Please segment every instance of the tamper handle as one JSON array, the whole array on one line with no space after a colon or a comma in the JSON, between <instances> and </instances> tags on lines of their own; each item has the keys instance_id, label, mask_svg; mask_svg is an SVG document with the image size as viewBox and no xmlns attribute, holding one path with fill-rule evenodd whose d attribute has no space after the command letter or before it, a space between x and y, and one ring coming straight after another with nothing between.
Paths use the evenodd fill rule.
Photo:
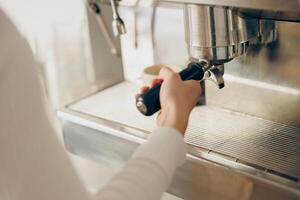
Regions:
<instances>
[{"instance_id":1,"label":"tamper handle","mask_svg":"<svg viewBox=\"0 0 300 200\"><path fill-rule=\"evenodd\" d=\"M157 84L157 85L153 87L148 91L140 96L136 99L136 106L141 113L147 116L151 116L152 115L161 109L160 100L159 93L160 95L161 84ZM187 68L178 73L183 81L188 80L202 80L204 76L205 73L205 69L202 63L190 63Z\"/></svg>"}]
</instances>

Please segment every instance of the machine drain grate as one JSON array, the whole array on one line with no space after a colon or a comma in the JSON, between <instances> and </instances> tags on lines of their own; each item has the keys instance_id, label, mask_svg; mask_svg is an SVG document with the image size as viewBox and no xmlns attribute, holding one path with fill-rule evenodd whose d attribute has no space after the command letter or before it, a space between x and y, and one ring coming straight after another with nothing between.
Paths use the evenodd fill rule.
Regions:
<instances>
[{"instance_id":1,"label":"machine drain grate","mask_svg":"<svg viewBox=\"0 0 300 200\"><path fill-rule=\"evenodd\" d=\"M188 129L188 133L186 136L186 142L192 145L235 158L239 159L245 162L265 168L271 171L275 171L295 178L300 179L300 128L285 125L245 115L228 112L218 109L207 107L203 107L193 114L193 118Z\"/></svg>"},{"instance_id":2,"label":"machine drain grate","mask_svg":"<svg viewBox=\"0 0 300 200\"><path fill-rule=\"evenodd\" d=\"M255 117L232 112L209 106L202 106L194 109L190 118L190 122L185 139L188 144L199 147L228 156L259 167L298 179L300 179L300 128L289 126ZM142 116L137 110L134 103L134 97L139 88L137 85L130 82L124 82L85 98L69 106L69 109L95 117L105 119L126 126L132 127L149 132L156 128L155 116L149 117Z\"/></svg>"}]
</instances>

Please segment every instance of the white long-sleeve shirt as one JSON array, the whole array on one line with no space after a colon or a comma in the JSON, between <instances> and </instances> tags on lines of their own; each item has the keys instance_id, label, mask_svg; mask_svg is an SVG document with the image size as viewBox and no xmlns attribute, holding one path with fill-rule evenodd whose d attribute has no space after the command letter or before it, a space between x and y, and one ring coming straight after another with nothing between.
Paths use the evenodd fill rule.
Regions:
<instances>
[{"instance_id":1,"label":"white long-sleeve shirt","mask_svg":"<svg viewBox=\"0 0 300 200\"><path fill-rule=\"evenodd\" d=\"M181 134L172 128L158 128L152 133L147 142L141 145L123 169L98 192L96 196L92 196L88 193L72 167L64 148L58 140L52 121L51 113L47 106L47 102L36 70L33 56L28 45L4 13L0 9L0 200L86 200L90 199L109 200L158 200L169 185L176 168L184 162L186 150Z\"/></svg>"}]
</instances>

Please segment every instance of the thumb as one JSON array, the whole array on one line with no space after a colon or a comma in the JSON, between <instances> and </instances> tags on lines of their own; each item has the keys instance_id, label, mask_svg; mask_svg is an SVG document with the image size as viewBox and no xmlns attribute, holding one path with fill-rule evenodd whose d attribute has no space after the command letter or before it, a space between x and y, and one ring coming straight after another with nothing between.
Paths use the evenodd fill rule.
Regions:
<instances>
[{"instance_id":1,"label":"thumb","mask_svg":"<svg viewBox=\"0 0 300 200\"><path fill-rule=\"evenodd\" d=\"M167 79L175 74L176 74L172 69L166 66L167 67L163 67L160 71L158 77L161 79Z\"/></svg>"}]
</instances>

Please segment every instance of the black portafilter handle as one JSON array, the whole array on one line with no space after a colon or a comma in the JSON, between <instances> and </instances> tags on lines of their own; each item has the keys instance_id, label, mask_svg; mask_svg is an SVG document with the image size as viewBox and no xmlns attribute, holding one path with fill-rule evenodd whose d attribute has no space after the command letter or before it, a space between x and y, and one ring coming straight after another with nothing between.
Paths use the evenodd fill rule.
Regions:
<instances>
[{"instance_id":1,"label":"black portafilter handle","mask_svg":"<svg viewBox=\"0 0 300 200\"><path fill-rule=\"evenodd\" d=\"M143 115L150 116L152 115L161 109L160 101L160 97L159 96L160 92L161 84L157 84L148 91L145 93L139 96L136 100L136 106L137 108ZM190 63L187 68L178 73L183 81L190 80L202 80L204 76L205 72L205 67L206 63Z\"/></svg>"}]
</instances>

